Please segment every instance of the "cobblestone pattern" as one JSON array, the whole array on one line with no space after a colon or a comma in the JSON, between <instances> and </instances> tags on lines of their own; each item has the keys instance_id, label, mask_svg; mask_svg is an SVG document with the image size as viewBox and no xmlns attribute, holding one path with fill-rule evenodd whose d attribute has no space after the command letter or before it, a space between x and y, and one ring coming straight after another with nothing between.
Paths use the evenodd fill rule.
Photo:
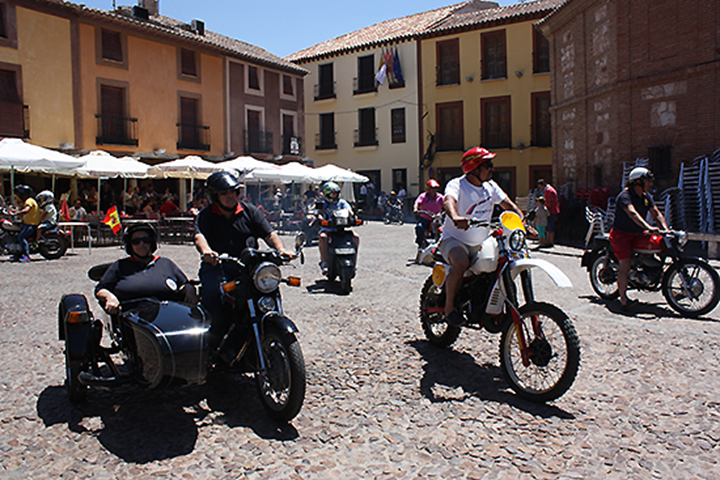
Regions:
<instances>
[{"instance_id":1,"label":"cobblestone pattern","mask_svg":"<svg viewBox=\"0 0 720 480\"><path fill-rule=\"evenodd\" d=\"M637 296L647 302L635 316L621 314L617 304L604 305L592 292L585 271L579 268L579 250L561 247L536 255L557 264L572 278L574 289L556 289L542 273L535 276L537 296L565 308L578 329L583 349L581 370L570 392L551 404L538 406L517 398L505 385L499 367L497 335L464 331L453 349L439 350L425 342L417 317L419 290L431 269L409 262L414 257L412 225L392 226L370 223L358 229L362 239L359 271L350 296L337 295L320 279L317 248L307 248L307 263L284 272L302 276L303 288L283 287L286 312L296 321L308 369L308 390L304 408L290 426L280 426L266 419L251 379L213 376L205 386L144 392L133 385L110 391L92 391L82 406L71 405L65 393L63 344L57 339L57 305L62 293L83 292L90 296L94 285L85 274L90 265L118 259L123 253L118 247L82 250L54 262L35 258L31 264L0 263L0 477L9 479L244 478L308 479L545 478L651 478L720 479L720 308L701 321L680 318L671 311L659 294ZM199 257L191 246L162 246L160 253L176 261L191 277L196 275ZM95 315L101 311L92 299Z\"/></svg>"}]
</instances>

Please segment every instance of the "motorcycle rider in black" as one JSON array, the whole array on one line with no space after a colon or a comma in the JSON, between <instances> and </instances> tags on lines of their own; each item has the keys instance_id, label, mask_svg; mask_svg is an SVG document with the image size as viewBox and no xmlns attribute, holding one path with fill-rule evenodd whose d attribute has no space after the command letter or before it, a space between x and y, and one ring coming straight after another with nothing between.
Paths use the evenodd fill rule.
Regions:
<instances>
[{"instance_id":1,"label":"motorcycle rider in black","mask_svg":"<svg viewBox=\"0 0 720 480\"><path fill-rule=\"evenodd\" d=\"M176 300L183 296L186 303L197 304L196 291L180 268L171 260L153 255L157 248L157 233L151 224L139 223L127 227L123 235L123 241L128 257L118 260L111 265L95 288L95 295L103 309L109 314L118 314L121 302L139 298L151 297L160 300Z\"/></svg>"},{"instance_id":2,"label":"motorcycle rider in black","mask_svg":"<svg viewBox=\"0 0 720 480\"><path fill-rule=\"evenodd\" d=\"M223 171L214 173L207 178L206 189L211 203L198 214L194 239L195 247L202 256L202 260L199 275L203 288L201 303L203 307L210 315L212 324L210 342L219 341L219 336L223 330L221 310L221 298L220 285L228 275L232 278L240 268L234 264L223 266L219 265L218 256L224 253L238 258L246 247L259 248L257 239L262 238L266 244L291 259L296 258L296 254L286 249L281 238L272 228L262 212L255 206L239 201L240 181L231 173Z\"/></svg>"},{"instance_id":3,"label":"motorcycle rider in black","mask_svg":"<svg viewBox=\"0 0 720 480\"><path fill-rule=\"evenodd\" d=\"M330 218L333 210L342 209L349 209L352 215L352 209L348 202L340 198L340 187L335 182L329 181L323 185L322 190L323 197L321 202L317 204L318 214L326 220ZM319 250L321 259L320 266L324 276L328 271L328 237L327 232L335 230L328 227L322 227L319 234ZM359 247L359 237L357 233L353 231L355 239L355 245L356 251Z\"/></svg>"}]
</instances>

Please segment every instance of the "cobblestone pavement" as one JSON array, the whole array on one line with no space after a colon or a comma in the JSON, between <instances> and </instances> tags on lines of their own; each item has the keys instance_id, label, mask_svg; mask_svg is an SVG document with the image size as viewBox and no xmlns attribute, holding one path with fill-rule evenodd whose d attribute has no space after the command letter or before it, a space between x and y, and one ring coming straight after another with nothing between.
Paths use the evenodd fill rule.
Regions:
<instances>
[{"instance_id":1,"label":"cobblestone pavement","mask_svg":"<svg viewBox=\"0 0 720 480\"><path fill-rule=\"evenodd\" d=\"M557 264L572 278L574 289L555 290L543 273L535 276L537 297L563 307L574 321L582 343L582 366L573 388L554 403L539 406L521 400L506 388L499 367L497 335L465 331L452 349L439 350L425 342L417 317L419 291L431 269L413 264L412 227L370 223L358 229L362 239L359 272L349 297L327 292L319 273L317 248L307 248L307 262L291 272L303 278L303 288L283 287L286 312L296 321L308 369L308 392L302 412L288 427L272 423L264 414L251 379L216 376L203 386L146 392L131 386L111 391L93 391L83 406L71 405L65 393L63 344L57 339L57 305L62 293L83 292L90 296L94 285L85 274L89 266L121 257L120 248L83 249L55 262L34 258L32 264L15 264L0 259L0 477L17 479L236 478L314 479L423 478L638 478L711 479L720 475L720 308L701 320L681 319L666 306L660 294L643 295L638 315L622 315L617 304L604 305L593 293L584 270L579 269L580 250L562 246L536 255ZM160 253L176 261L191 276L196 276L198 257L192 246L162 246Z\"/></svg>"}]
</instances>

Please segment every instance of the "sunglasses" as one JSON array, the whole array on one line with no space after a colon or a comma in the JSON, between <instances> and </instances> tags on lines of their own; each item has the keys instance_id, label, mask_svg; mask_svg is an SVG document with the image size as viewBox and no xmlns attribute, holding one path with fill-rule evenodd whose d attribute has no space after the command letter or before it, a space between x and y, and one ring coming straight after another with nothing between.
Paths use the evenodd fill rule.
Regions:
<instances>
[{"instance_id":1,"label":"sunglasses","mask_svg":"<svg viewBox=\"0 0 720 480\"><path fill-rule=\"evenodd\" d=\"M231 193L237 193L237 189L229 189L225 190L222 190L218 192L218 195L227 195Z\"/></svg>"},{"instance_id":2,"label":"sunglasses","mask_svg":"<svg viewBox=\"0 0 720 480\"><path fill-rule=\"evenodd\" d=\"M152 241L149 237L139 237L141 238L137 238L131 239L131 244L135 246L136 246L142 243L149 245L153 242Z\"/></svg>"},{"instance_id":3,"label":"sunglasses","mask_svg":"<svg viewBox=\"0 0 720 480\"><path fill-rule=\"evenodd\" d=\"M492 161L488 161L482 164L481 165L481 166L486 168L489 170L494 168L494 165Z\"/></svg>"}]
</instances>

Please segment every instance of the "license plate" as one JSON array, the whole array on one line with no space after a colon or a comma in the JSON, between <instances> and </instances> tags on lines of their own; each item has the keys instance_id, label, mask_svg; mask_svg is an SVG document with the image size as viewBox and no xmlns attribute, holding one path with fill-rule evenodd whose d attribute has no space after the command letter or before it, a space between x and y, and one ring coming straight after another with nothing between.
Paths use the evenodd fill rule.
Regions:
<instances>
[{"instance_id":1,"label":"license plate","mask_svg":"<svg viewBox=\"0 0 720 480\"><path fill-rule=\"evenodd\" d=\"M335 249L335 254L342 255L353 254L355 253L355 249L353 248L339 248Z\"/></svg>"}]
</instances>

